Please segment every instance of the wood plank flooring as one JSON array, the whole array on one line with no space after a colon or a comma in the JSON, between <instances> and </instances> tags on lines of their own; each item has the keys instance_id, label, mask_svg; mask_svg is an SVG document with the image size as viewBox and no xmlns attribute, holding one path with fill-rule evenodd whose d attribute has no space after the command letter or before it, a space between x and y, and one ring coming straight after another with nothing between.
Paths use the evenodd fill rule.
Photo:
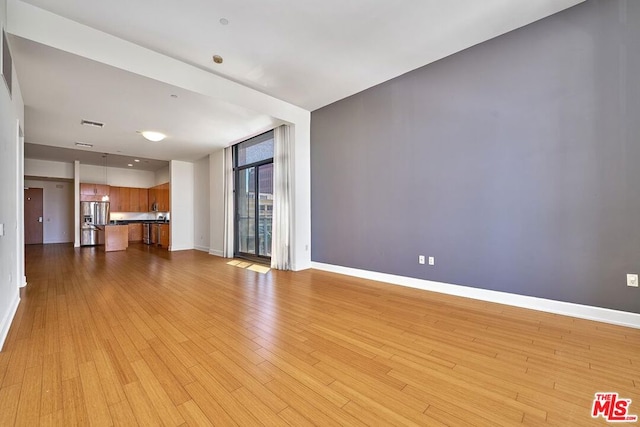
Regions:
<instances>
[{"instance_id":1,"label":"wood plank flooring","mask_svg":"<svg viewBox=\"0 0 640 427\"><path fill-rule=\"evenodd\" d=\"M613 391L633 400L630 413L640 414L640 330L615 326L383 284L314 270L296 273L272 271L265 275L227 265L226 260L195 251L171 253L144 245L131 245L127 251L111 253L66 245L28 246L26 255L28 284L0 358L0 426L32 425L194 425L323 425L501 426L524 425L582 426L607 424L602 418L592 420L590 413L594 392Z\"/></svg>"}]
</instances>

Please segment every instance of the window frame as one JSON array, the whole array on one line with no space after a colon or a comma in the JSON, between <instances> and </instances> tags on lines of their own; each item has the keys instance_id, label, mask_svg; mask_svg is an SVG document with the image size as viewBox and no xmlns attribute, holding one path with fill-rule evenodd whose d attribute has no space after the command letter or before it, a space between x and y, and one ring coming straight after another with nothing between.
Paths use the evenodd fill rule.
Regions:
<instances>
[{"instance_id":1,"label":"window frame","mask_svg":"<svg viewBox=\"0 0 640 427\"><path fill-rule=\"evenodd\" d=\"M261 255L258 254L260 245L259 220L259 167L274 163L274 157L265 159L251 163L247 163L240 166L238 164L239 156L238 151L241 145L256 140L261 139L260 143L274 138L274 130L270 130L233 145L232 150L233 171L234 181L233 185L234 199L234 257L261 263L270 263L271 256ZM254 207L255 220L254 229L254 236L255 254L240 252L239 213L238 209L239 203L239 193L237 188L241 172L255 167L254 182L254 187L256 191ZM265 138L267 134L271 134L271 138Z\"/></svg>"}]
</instances>

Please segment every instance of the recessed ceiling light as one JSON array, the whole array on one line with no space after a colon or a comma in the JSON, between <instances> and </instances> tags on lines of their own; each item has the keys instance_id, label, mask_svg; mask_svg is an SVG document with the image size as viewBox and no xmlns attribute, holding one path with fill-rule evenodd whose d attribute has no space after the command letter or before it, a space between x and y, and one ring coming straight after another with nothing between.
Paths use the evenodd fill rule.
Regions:
<instances>
[{"instance_id":1,"label":"recessed ceiling light","mask_svg":"<svg viewBox=\"0 0 640 427\"><path fill-rule=\"evenodd\" d=\"M140 162L140 160L138 159L134 159L134 162Z\"/></svg>"},{"instance_id":2,"label":"recessed ceiling light","mask_svg":"<svg viewBox=\"0 0 640 427\"><path fill-rule=\"evenodd\" d=\"M221 18L219 21L221 25L228 25L229 23L228 19L224 18Z\"/></svg>"},{"instance_id":3,"label":"recessed ceiling light","mask_svg":"<svg viewBox=\"0 0 640 427\"><path fill-rule=\"evenodd\" d=\"M219 64L223 63L223 58L219 55L214 55L213 58L213 62L217 64Z\"/></svg>"},{"instance_id":4,"label":"recessed ceiling light","mask_svg":"<svg viewBox=\"0 0 640 427\"><path fill-rule=\"evenodd\" d=\"M129 167L133 167L133 164L129 163L128 166Z\"/></svg>"},{"instance_id":5,"label":"recessed ceiling light","mask_svg":"<svg viewBox=\"0 0 640 427\"><path fill-rule=\"evenodd\" d=\"M166 135L162 133L153 131L142 131L141 133L144 138L150 141L157 142L161 141L166 138Z\"/></svg>"},{"instance_id":6,"label":"recessed ceiling light","mask_svg":"<svg viewBox=\"0 0 640 427\"><path fill-rule=\"evenodd\" d=\"M82 142L76 142L75 145L79 147L88 148L92 148L93 146L93 144L86 143Z\"/></svg>"}]
</instances>

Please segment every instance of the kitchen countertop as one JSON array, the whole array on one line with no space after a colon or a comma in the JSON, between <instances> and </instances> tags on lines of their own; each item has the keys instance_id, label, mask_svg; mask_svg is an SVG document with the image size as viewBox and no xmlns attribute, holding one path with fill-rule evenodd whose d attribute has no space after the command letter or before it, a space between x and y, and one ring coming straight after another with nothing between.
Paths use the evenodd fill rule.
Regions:
<instances>
[{"instance_id":1,"label":"kitchen countertop","mask_svg":"<svg viewBox=\"0 0 640 427\"><path fill-rule=\"evenodd\" d=\"M121 225L136 224L140 223L142 224L146 223L153 224L170 224L170 221L162 220L115 220L110 222L110 225Z\"/></svg>"}]
</instances>

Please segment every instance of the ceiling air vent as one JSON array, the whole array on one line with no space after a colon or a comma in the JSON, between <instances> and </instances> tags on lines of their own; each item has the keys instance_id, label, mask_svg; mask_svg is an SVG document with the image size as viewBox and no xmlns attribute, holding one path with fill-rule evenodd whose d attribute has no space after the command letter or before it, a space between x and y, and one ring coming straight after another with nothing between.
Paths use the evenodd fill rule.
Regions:
<instances>
[{"instance_id":1,"label":"ceiling air vent","mask_svg":"<svg viewBox=\"0 0 640 427\"><path fill-rule=\"evenodd\" d=\"M95 127L100 128L104 127L104 123L82 119L81 121L81 125L83 125Z\"/></svg>"}]
</instances>

